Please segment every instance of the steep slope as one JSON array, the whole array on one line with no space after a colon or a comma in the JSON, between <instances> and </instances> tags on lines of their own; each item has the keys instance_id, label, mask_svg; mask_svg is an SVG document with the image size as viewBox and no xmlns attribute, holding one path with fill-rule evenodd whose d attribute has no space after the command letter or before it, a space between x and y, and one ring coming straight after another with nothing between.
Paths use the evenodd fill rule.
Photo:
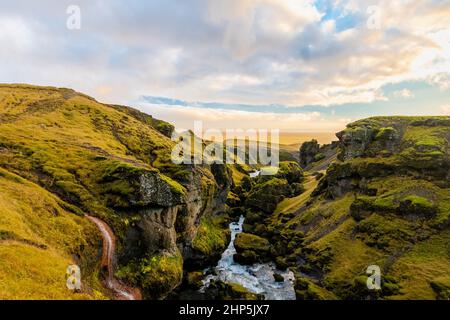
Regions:
<instances>
[{"instance_id":1,"label":"steep slope","mask_svg":"<svg viewBox=\"0 0 450 320\"><path fill-rule=\"evenodd\" d=\"M0 85L0 167L42 187L60 198L67 204L66 209L77 215L89 214L105 220L114 231L119 240L118 251L118 275L125 281L144 289L144 296L151 298L163 297L181 282L184 258L194 254L199 250L193 244L201 217L208 217L223 210L229 186L228 172L224 166L209 167L174 165L170 158L173 142L168 138L173 130L172 126L128 107L101 104L89 97L69 89L20 85Z\"/></svg>"},{"instance_id":2,"label":"steep slope","mask_svg":"<svg viewBox=\"0 0 450 320\"><path fill-rule=\"evenodd\" d=\"M331 144L327 144L320 146L317 141L318 140L313 139L313 140L305 142L302 144L299 150L299 158L301 166L306 170L312 172L317 172L321 171L326 170L331 163L336 160L338 151L338 142L334 140Z\"/></svg>"},{"instance_id":3,"label":"steep slope","mask_svg":"<svg viewBox=\"0 0 450 320\"><path fill-rule=\"evenodd\" d=\"M96 247L100 240L96 232L96 228L82 218L67 211L68 205L58 198L40 187L0 167L0 299L82 299L103 298L102 286L95 276L98 264ZM83 284L82 293L73 293L66 288L66 270L68 266L74 264L81 265Z\"/></svg>"},{"instance_id":4,"label":"steep slope","mask_svg":"<svg viewBox=\"0 0 450 320\"><path fill-rule=\"evenodd\" d=\"M293 209L283 210L283 205L266 221L270 228L279 230L280 237L274 234L270 241L288 249L286 256L287 265L297 271L297 298L302 299L323 299L327 298L354 299L378 298L393 299L447 299L450 292L450 236L450 163L449 159L450 117L378 117L355 122L338 134L340 149L339 159L331 165L310 198L296 203ZM366 288L366 268L371 265L379 265L382 272L382 290L371 291Z\"/></svg>"}]
</instances>

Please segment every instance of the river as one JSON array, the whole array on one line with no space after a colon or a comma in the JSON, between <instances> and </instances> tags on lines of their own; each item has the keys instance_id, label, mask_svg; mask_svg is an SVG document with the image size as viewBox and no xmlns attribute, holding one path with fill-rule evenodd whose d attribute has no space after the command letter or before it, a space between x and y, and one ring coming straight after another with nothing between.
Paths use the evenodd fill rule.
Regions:
<instances>
[{"instance_id":1,"label":"river","mask_svg":"<svg viewBox=\"0 0 450 320\"><path fill-rule=\"evenodd\" d=\"M233 222L230 224L231 236L231 240L228 247L223 253L220 260L214 270L216 274L207 275L203 281L203 287L199 290L204 292L212 280L219 280L228 283L236 283L241 285L249 291L253 293L260 294L264 296L266 300L295 300L294 279L294 274L290 271L281 271L277 269L274 263L256 264L250 266L246 266L239 264L234 261L233 256L236 252L234 245L234 241L237 235L242 232L242 228L245 217L241 216L238 222ZM279 274L284 277L284 282L276 282L274 278L274 272Z\"/></svg>"}]
</instances>

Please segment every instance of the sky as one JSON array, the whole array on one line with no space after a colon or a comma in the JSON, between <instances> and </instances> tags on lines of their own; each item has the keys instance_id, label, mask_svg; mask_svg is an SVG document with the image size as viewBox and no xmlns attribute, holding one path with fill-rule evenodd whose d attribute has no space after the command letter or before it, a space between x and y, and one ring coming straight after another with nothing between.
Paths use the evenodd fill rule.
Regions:
<instances>
[{"instance_id":1,"label":"sky","mask_svg":"<svg viewBox=\"0 0 450 320\"><path fill-rule=\"evenodd\" d=\"M42 0L38 1L18 0L12 1L0 0L0 83L26 83L71 88L90 95L103 102L129 105L175 124L179 128L192 128L195 121L202 121L205 128L271 128L291 131L328 132L340 130L349 122L375 115L450 115L450 0L150 0L146 1L130 0Z\"/></svg>"}]
</instances>

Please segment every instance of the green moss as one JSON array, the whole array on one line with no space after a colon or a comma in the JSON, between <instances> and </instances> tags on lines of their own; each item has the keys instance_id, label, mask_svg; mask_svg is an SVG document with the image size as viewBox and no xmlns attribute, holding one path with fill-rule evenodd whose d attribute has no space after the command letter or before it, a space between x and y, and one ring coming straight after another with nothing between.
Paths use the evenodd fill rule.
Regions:
<instances>
[{"instance_id":1,"label":"green moss","mask_svg":"<svg viewBox=\"0 0 450 320\"><path fill-rule=\"evenodd\" d=\"M439 279L445 279L450 273L450 260L447 258L450 253L448 244L450 243L450 230L444 230L427 239L414 245L411 250L400 257L393 265L389 274L399 279L398 283L401 287L399 294L392 296L392 299L437 299L439 294L432 285L433 282L439 282Z\"/></svg>"},{"instance_id":2,"label":"green moss","mask_svg":"<svg viewBox=\"0 0 450 320\"><path fill-rule=\"evenodd\" d=\"M278 178L286 179L289 183L294 183L301 182L303 178L303 171L297 162L290 162L284 161L286 162L280 162L279 167L279 169L276 175L277 179Z\"/></svg>"},{"instance_id":3,"label":"green moss","mask_svg":"<svg viewBox=\"0 0 450 320\"><path fill-rule=\"evenodd\" d=\"M276 208L279 202L280 202L287 197L292 196L292 190L290 185L286 179L277 178L269 177L261 177L257 184L256 184L248 195L246 203L247 203L247 206L262 210L267 213L272 213Z\"/></svg>"},{"instance_id":4,"label":"green moss","mask_svg":"<svg viewBox=\"0 0 450 320\"><path fill-rule=\"evenodd\" d=\"M314 283L312 280L296 275L295 289L296 295L297 300L335 300L336 296L331 292Z\"/></svg>"},{"instance_id":5,"label":"green moss","mask_svg":"<svg viewBox=\"0 0 450 320\"><path fill-rule=\"evenodd\" d=\"M202 281L204 277L204 273L199 271L195 271L193 272L188 272L186 278L186 284L191 288L195 290L197 290L201 288L203 284Z\"/></svg>"},{"instance_id":6,"label":"green moss","mask_svg":"<svg viewBox=\"0 0 450 320\"><path fill-rule=\"evenodd\" d=\"M394 136L397 132L393 127L382 127L378 132L375 138L376 140L380 140L389 139Z\"/></svg>"},{"instance_id":7,"label":"green moss","mask_svg":"<svg viewBox=\"0 0 450 320\"><path fill-rule=\"evenodd\" d=\"M444 277L440 277L433 279L430 284L432 288L436 293L437 295L437 299L445 300L449 300L450 298L450 277L448 276L442 276Z\"/></svg>"},{"instance_id":8,"label":"green moss","mask_svg":"<svg viewBox=\"0 0 450 320\"><path fill-rule=\"evenodd\" d=\"M120 268L116 273L117 277L124 280L129 283L142 288L147 296L154 299L163 297L169 293L181 283L183 274L183 261L180 252L173 253L163 252L161 253L152 255L137 262L133 262Z\"/></svg>"},{"instance_id":9,"label":"green moss","mask_svg":"<svg viewBox=\"0 0 450 320\"><path fill-rule=\"evenodd\" d=\"M308 176L302 187L306 190L301 194L292 198L287 198L282 201L278 204L274 214L282 214L287 213L294 212L301 208L306 202L311 194L318 185L318 181L311 176Z\"/></svg>"},{"instance_id":10,"label":"green moss","mask_svg":"<svg viewBox=\"0 0 450 320\"><path fill-rule=\"evenodd\" d=\"M239 284L233 283L225 283L221 281L216 281L211 283L208 290L212 290L216 291L217 299L222 300L263 300L263 296L251 292Z\"/></svg>"},{"instance_id":11,"label":"green moss","mask_svg":"<svg viewBox=\"0 0 450 320\"><path fill-rule=\"evenodd\" d=\"M404 202L408 202L413 206L415 206L429 209L433 207L433 203L427 199L426 198L414 195L410 195L403 199Z\"/></svg>"},{"instance_id":12,"label":"green moss","mask_svg":"<svg viewBox=\"0 0 450 320\"><path fill-rule=\"evenodd\" d=\"M229 241L230 233L229 229L226 223L224 216L216 216L212 217L203 217L201 218L196 237L194 239L192 244L193 248L203 254L208 256L220 254L227 246Z\"/></svg>"},{"instance_id":13,"label":"green moss","mask_svg":"<svg viewBox=\"0 0 450 320\"><path fill-rule=\"evenodd\" d=\"M269 251L270 247L269 241L265 239L255 235L246 233L241 233L236 236L235 243L234 243L237 251L240 252L240 251L249 250L259 252L265 252Z\"/></svg>"},{"instance_id":14,"label":"green moss","mask_svg":"<svg viewBox=\"0 0 450 320\"><path fill-rule=\"evenodd\" d=\"M229 192L226 202L228 206L232 207L236 207L240 205L241 200L235 193L231 192Z\"/></svg>"},{"instance_id":15,"label":"green moss","mask_svg":"<svg viewBox=\"0 0 450 320\"><path fill-rule=\"evenodd\" d=\"M235 262L236 262L242 265L251 265L260 261L260 257L259 256L255 251L249 250L245 250L238 253L233 256Z\"/></svg>"},{"instance_id":16,"label":"green moss","mask_svg":"<svg viewBox=\"0 0 450 320\"><path fill-rule=\"evenodd\" d=\"M382 249L396 248L408 241L412 241L416 234L413 226L410 222L406 222L399 218L391 217L387 219L383 216L376 214L374 214L359 223L357 229L361 234L360 236L367 245L376 247ZM424 235L427 231L424 227L423 231Z\"/></svg>"},{"instance_id":17,"label":"green moss","mask_svg":"<svg viewBox=\"0 0 450 320\"><path fill-rule=\"evenodd\" d=\"M170 186L172 191L177 194L181 195L185 195L187 191L186 192L186 188L181 185L181 184L174 180L169 177L166 176L162 174L160 175L159 175L162 180L166 182Z\"/></svg>"}]
</instances>

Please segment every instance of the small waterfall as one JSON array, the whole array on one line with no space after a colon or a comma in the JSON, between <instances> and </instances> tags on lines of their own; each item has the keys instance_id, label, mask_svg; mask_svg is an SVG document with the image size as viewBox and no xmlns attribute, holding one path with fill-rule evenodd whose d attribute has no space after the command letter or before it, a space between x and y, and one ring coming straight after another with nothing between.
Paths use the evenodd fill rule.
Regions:
<instances>
[{"instance_id":1,"label":"small waterfall","mask_svg":"<svg viewBox=\"0 0 450 320\"><path fill-rule=\"evenodd\" d=\"M242 232L242 227L245 219L242 215L238 222L234 222L230 224L231 236L231 240L229 246L223 253L220 260L215 268L215 275L207 275L203 281L204 286L199 290L203 293L212 280L220 280L227 283L236 283L241 285L252 293L263 294L266 300L295 300L294 279L294 274L290 271L283 271L277 270L274 263L259 264L255 264L251 266L244 266L239 264L234 261L233 256L236 252L234 245L234 241L237 235ZM274 271L284 277L284 282L276 282L273 275Z\"/></svg>"}]
</instances>

